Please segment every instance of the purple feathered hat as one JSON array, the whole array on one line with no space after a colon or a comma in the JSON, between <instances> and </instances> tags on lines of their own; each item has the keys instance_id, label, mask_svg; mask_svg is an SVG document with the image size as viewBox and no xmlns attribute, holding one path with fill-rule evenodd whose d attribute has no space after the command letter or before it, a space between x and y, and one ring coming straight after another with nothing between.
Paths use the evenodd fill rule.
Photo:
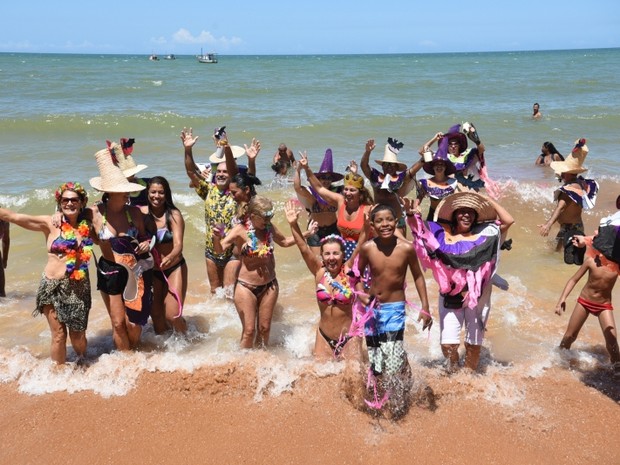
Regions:
<instances>
[{"instance_id":1,"label":"purple feathered hat","mask_svg":"<svg viewBox=\"0 0 620 465\"><path fill-rule=\"evenodd\" d=\"M449 141L455 139L459 142L459 153L463 152L468 148L467 138L464 134L460 132L461 125L458 124L451 127L444 135L440 141L438 145L438 149L435 155L436 159L438 157L443 159L447 159Z\"/></svg>"},{"instance_id":2,"label":"purple feathered hat","mask_svg":"<svg viewBox=\"0 0 620 465\"><path fill-rule=\"evenodd\" d=\"M332 182L336 182L342 180L344 176L341 174L333 171L333 158L332 151L329 147L325 153L322 163L318 172L314 173L317 178L325 178L329 177Z\"/></svg>"}]
</instances>

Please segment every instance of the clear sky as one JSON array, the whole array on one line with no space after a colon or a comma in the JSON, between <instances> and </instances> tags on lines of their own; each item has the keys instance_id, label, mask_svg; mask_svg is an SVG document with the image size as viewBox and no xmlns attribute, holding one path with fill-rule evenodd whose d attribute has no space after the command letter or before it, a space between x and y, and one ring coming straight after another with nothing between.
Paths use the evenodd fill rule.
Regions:
<instances>
[{"instance_id":1,"label":"clear sky","mask_svg":"<svg viewBox=\"0 0 620 465\"><path fill-rule=\"evenodd\" d=\"M162 0L79 0L4 0L0 12L0 52L100 53L139 54L197 54L201 50L236 55L275 54L422 53L480 51L541 50L620 47L620 0L589 0L582 2L567 0L467 0L421 1L417 0L349 1L332 0L296 1L247 0L211 1L184 0L173 2Z\"/></svg>"}]
</instances>

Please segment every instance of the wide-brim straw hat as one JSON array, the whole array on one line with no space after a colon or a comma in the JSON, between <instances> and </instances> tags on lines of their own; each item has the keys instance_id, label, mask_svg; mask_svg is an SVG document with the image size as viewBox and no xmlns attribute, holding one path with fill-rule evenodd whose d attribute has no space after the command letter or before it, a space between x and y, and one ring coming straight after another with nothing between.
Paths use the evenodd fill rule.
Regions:
<instances>
[{"instance_id":1,"label":"wide-brim straw hat","mask_svg":"<svg viewBox=\"0 0 620 465\"><path fill-rule=\"evenodd\" d=\"M97 152L95 156L100 175L89 180L90 185L95 189L102 192L117 193L123 193L136 192L145 189L145 186L135 183L129 182L123 171L114 163L113 156L110 150L106 148Z\"/></svg>"},{"instance_id":2,"label":"wide-brim straw hat","mask_svg":"<svg viewBox=\"0 0 620 465\"><path fill-rule=\"evenodd\" d=\"M147 168L148 166L144 164L137 165L131 154L132 148L124 150L123 149L122 145L115 142L111 142L107 141L109 149L113 151L118 161L118 166L126 177L130 177ZM122 139L123 142L128 139ZM129 139L133 143L133 139Z\"/></svg>"},{"instance_id":3,"label":"wide-brim straw hat","mask_svg":"<svg viewBox=\"0 0 620 465\"><path fill-rule=\"evenodd\" d=\"M582 138L577 140L571 153L566 158L564 161L556 161L550 163L550 167L554 170L556 174L560 175L564 173L569 174L579 174L587 171L588 169L582 166L589 151L589 150L586 144L586 140Z\"/></svg>"},{"instance_id":4,"label":"wide-brim straw hat","mask_svg":"<svg viewBox=\"0 0 620 465\"><path fill-rule=\"evenodd\" d=\"M497 211L489 200L478 193L472 192L459 192L448 196L443 199L438 206L435 213L434 221L452 222L452 217L454 212L462 208L469 208L475 210L477 214L476 223L478 223L497 220Z\"/></svg>"},{"instance_id":5,"label":"wide-brim straw hat","mask_svg":"<svg viewBox=\"0 0 620 465\"><path fill-rule=\"evenodd\" d=\"M391 163L398 164L397 171L404 171L408 168L406 164L398 161L397 156L391 149L390 145L386 143L385 147L384 156L382 160L376 160L374 161L380 165L383 165L383 163Z\"/></svg>"},{"instance_id":6,"label":"wide-brim straw hat","mask_svg":"<svg viewBox=\"0 0 620 465\"><path fill-rule=\"evenodd\" d=\"M209 159L211 163L220 163L225 161L225 155L223 150L218 154L219 150L211 154ZM239 146L230 146L232 152L235 159L242 157L246 153L244 148Z\"/></svg>"}]
</instances>

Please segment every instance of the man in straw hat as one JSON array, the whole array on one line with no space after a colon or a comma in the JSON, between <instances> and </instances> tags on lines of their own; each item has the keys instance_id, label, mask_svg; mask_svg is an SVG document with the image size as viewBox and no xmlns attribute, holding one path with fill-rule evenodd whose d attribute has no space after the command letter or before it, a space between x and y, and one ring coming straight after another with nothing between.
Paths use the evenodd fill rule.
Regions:
<instances>
[{"instance_id":1,"label":"man in straw hat","mask_svg":"<svg viewBox=\"0 0 620 465\"><path fill-rule=\"evenodd\" d=\"M557 204L551 216L547 222L539 225L540 235L544 237L548 236L551 226L557 221L561 226L556 238L558 242L556 250L564 249L564 260L566 264L582 265L583 261L583 251L573 246L572 239L573 235L584 235L584 229L582 215L582 209L590 209L594 207L598 190L598 183L591 179L584 179L580 174L587 171L583 164L588 153L588 148L586 144L586 140L582 138L576 141L571 154L563 161L552 162L550 166L559 178L563 185L555 191L554 198Z\"/></svg>"},{"instance_id":2,"label":"man in straw hat","mask_svg":"<svg viewBox=\"0 0 620 465\"><path fill-rule=\"evenodd\" d=\"M393 209L397 215L397 227L404 235L405 231L405 221L399 197L403 197L410 192L414 185L411 181L416 173L408 169L406 164L398 161L398 153L404 144L395 139L388 138L388 142L385 146L383 159L374 161L382 167L382 172L370 167L369 162L369 158L371 153L375 147L374 139L369 139L366 143L364 153L361 160L361 168L365 176L371 183L376 204L380 204L387 205Z\"/></svg>"},{"instance_id":3,"label":"man in straw hat","mask_svg":"<svg viewBox=\"0 0 620 465\"><path fill-rule=\"evenodd\" d=\"M118 165L119 150L113 147L98 151L95 155L100 176L90 179L90 186L103 193L102 201L93 207L93 227L98 236L101 253L97 268L97 287L100 291L111 320L115 345L118 350L128 350L136 347L140 339L142 326L147 323L150 312L150 298L151 276L147 271L152 267L152 259L149 254L151 241L146 233L140 208L127 205L130 193L143 190L144 186L128 181L125 174Z\"/></svg>"},{"instance_id":4,"label":"man in straw hat","mask_svg":"<svg viewBox=\"0 0 620 465\"><path fill-rule=\"evenodd\" d=\"M471 191L452 194L441 201L435 213L435 221L422 221L420 214L415 212L413 199L405 199L407 217L414 239L414 247L424 269L430 268L439 287L440 340L442 351L448 362L448 371L455 371L459 366L460 329L465 325L465 367L475 371L478 367L483 339L491 304L492 281L498 265L499 249L515 219L496 201Z\"/></svg>"},{"instance_id":5,"label":"man in straw hat","mask_svg":"<svg viewBox=\"0 0 620 465\"><path fill-rule=\"evenodd\" d=\"M216 152L211 155L210 161L217 164L213 182L207 181L201 174L199 169L194 161L192 149L199 136L194 136L191 128L184 128L180 135L184 148L184 161L187 175L190 179L191 185L205 202L205 258L208 277L211 289L211 293L215 293L217 288L223 287L228 288L235 282L238 263L238 259L233 256L233 247L229 248L220 254L215 252L213 240L215 228L221 229L225 236L232 228L237 209L237 205L229 188L230 180L239 171L235 160L247 152L251 161L248 171L254 174L255 170L254 160L260 149L260 142L254 139L250 147L230 146L224 126L216 129L214 133L214 139L216 146Z\"/></svg>"}]
</instances>

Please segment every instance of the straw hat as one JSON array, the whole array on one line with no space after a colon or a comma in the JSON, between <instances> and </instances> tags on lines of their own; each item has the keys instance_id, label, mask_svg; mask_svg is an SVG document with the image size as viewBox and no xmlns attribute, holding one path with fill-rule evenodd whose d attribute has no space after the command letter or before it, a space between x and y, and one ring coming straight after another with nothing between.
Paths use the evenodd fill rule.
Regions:
<instances>
[{"instance_id":1,"label":"straw hat","mask_svg":"<svg viewBox=\"0 0 620 465\"><path fill-rule=\"evenodd\" d=\"M145 186L135 183L128 182L126 175L115 163L113 152L109 149L104 149L97 152L95 156L100 175L100 177L91 178L89 182L92 187L97 190L103 192L115 193L122 192L122 193L135 192L145 189Z\"/></svg>"},{"instance_id":2,"label":"straw hat","mask_svg":"<svg viewBox=\"0 0 620 465\"><path fill-rule=\"evenodd\" d=\"M211 154L209 159L211 163L220 163L225 161L225 156L223 148L218 148L218 150L212 154ZM244 148L239 146L234 146L230 146L232 152L235 159L239 158L246 153Z\"/></svg>"},{"instance_id":3,"label":"straw hat","mask_svg":"<svg viewBox=\"0 0 620 465\"><path fill-rule=\"evenodd\" d=\"M406 164L398 161L397 158L399 151L403 146L404 144L395 140L397 139L388 138L388 142L385 146L384 156L382 160L376 160L374 161L380 165L383 165L383 163L392 163L398 165L397 171L404 171L408 168Z\"/></svg>"},{"instance_id":4,"label":"straw hat","mask_svg":"<svg viewBox=\"0 0 620 465\"><path fill-rule=\"evenodd\" d=\"M117 164L125 176L130 177L147 168L147 165L141 164L137 166L132 156L133 146L135 139L120 138L120 144L114 142L106 141L109 149L117 159Z\"/></svg>"},{"instance_id":5,"label":"straw hat","mask_svg":"<svg viewBox=\"0 0 620 465\"><path fill-rule=\"evenodd\" d=\"M571 174L579 174L589 170L582 166L589 151L586 143L586 139L582 138L577 140L571 154L568 155L564 161L551 162L550 167L554 170L556 174L560 175L564 173Z\"/></svg>"},{"instance_id":6,"label":"straw hat","mask_svg":"<svg viewBox=\"0 0 620 465\"><path fill-rule=\"evenodd\" d=\"M318 172L314 173L317 178L329 178L332 183L342 180L345 177L341 174L333 171L333 158L332 151L329 147L325 153L322 163Z\"/></svg>"},{"instance_id":7,"label":"straw hat","mask_svg":"<svg viewBox=\"0 0 620 465\"><path fill-rule=\"evenodd\" d=\"M479 194L474 192L459 192L448 196L443 199L438 206L435 213L434 221L452 222L452 216L455 211L462 208L470 208L476 211L477 215L476 223L496 220L497 213L491 202L486 198Z\"/></svg>"}]
</instances>

